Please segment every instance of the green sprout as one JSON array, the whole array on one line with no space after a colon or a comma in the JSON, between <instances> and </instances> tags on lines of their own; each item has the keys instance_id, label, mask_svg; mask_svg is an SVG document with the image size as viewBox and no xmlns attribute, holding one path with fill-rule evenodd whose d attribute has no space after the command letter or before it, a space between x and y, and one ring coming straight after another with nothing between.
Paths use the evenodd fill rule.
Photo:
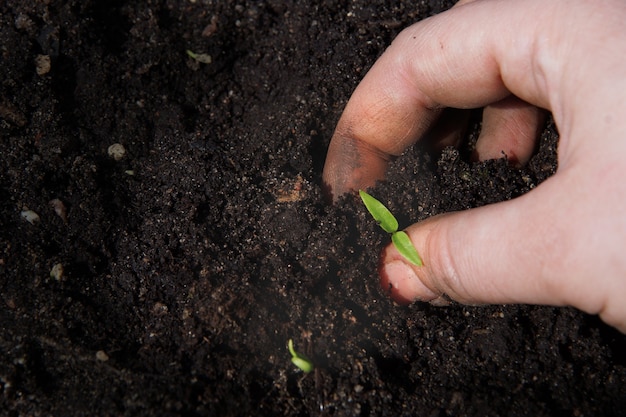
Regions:
<instances>
[{"instance_id":1,"label":"green sprout","mask_svg":"<svg viewBox=\"0 0 626 417\"><path fill-rule=\"evenodd\" d=\"M305 373L310 373L314 368L314 366L310 359L303 355L295 351L293 344L293 340L289 339L288 343L288 347L289 351L292 356L291 360L293 364L297 366L301 370Z\"/></svg>"},{"instance_id":2,"label":"green sprout","mask_svg":"<svg viewBox=\"0 0 626 417\"><path fill-rule=\"evenodd\" d=\"M398 222L391 212L381 202L362 190L359 191L360 196L367 209L374 219L378 222L382 229L391 234L392 242L400 254L408 261L412 264L421 267L423 263L421 258L406 232L398 230Z\"/></svg>"},{"instance_id":3,"label":"green sprout","mask_svg":"<svg viewBox=\"0 0 626 417\"><path fill-rule=\"evenodd\" d=\"M201 63L208 64L212 63L212 58L210 55L202 53L196 53L190 50L186 50L187 55L191 58Z\"/></svg>"}]
</instances>

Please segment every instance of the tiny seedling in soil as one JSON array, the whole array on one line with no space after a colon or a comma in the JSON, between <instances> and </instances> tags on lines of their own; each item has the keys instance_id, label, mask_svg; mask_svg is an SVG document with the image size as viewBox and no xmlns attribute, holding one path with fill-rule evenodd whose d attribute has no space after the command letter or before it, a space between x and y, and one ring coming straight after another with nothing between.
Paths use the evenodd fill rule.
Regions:
<instances>
[{"instance_id":1,"label":"tiny seedling in soil","mask_svg":"<svg viewBox=\"0 0 626 417\"><path fill-rule=\"evenodd\" d=\"M374 219L378 222L382 229L391 234L392 242L400 254L413 265L420 266L424 265L421 258L406 232L398 230L398 222L391 212L381 202L362 190L358 192L367 209Z\"/></svg>"},{"instance_id":2,"label":"tiny seedling in soil","mask_svg":"<svg viewBox=\"0 0 626 417\"><path fill-rule=\"evenodd\" d=\"M190 50L186 50L187 55L193 59L201 63L208 64L212 63L212 58L210 55L201 53L196 53Z\"/></svg>"},{"instance_id":3,"label":"tiny seedling in soil","mask_svg":"<svg viewBox=\"0 0 626 417\"><path fill-rule=\"evenodd\" d=\"M297 366L301 370L305 373L310 373L314 368L314 366L310 359L303 355L295 351L293 344L293 340L289 339L288 343L288 347L289 351L292 356L291 360L293 364Z\"/></svg>"}]
</instances>

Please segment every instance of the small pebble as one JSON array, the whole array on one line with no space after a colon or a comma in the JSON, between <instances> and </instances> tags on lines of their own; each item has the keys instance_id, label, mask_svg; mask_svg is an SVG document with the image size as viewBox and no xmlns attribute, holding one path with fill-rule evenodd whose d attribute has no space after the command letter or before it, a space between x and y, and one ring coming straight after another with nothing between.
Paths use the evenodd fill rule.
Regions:
<instances>
[{"instance_id":1,"label":"small pebble","mask_svg":"<svg viewBox=\"0 0 626 417\"><path fill-rule=\"evenodd\" d=\"M16 28L22 30L22 29L27 30L32 28L34 24L34 23L27 14L20 13L15 19L14 23Z\"/></svg>"},{"instance_id":2,"label":"small pebble","mask_svg":"<svg viewBox=\"0 0 626 417\"><path fill-rule=\"evenodd\" d=\"M50 205L58 216L63 220L63 222L67 224L67 211L65 206L63 202L59 199L54 199L49 202Z\"/></svg>"},{"instance_id":3,"label":"small pebble","mask_svg":"<svg viewBox=\"0 0 626 417\"><path fill-rule=\"evenodd\" d=\"M39 215L35 212L26 208L25 209L21 211L21 217L25 220L31 224L39 223L40 219Z\"/></svg>"},{"instance_id":4,"label":"small pebble","mask_svg":"<svg viewBox=\"0 0 626 417\"><path fill-rule=\"evenodd\" d=\"M117 143L110 145L108 148L108 155L117 161L121 160L125 156L126 152L125 148L122 144L118 143Z\"/></svg>"},{"instance_id":5,"label":"small pebble","mask_svg":"<svg viewBox=\"0 0 626 417\"><path fill-rule=\"evenodd\" d=\"M63 278L64 269L62 264L60 263L56 263L52 268L49 275L57 281L61 281Z\"/></svg>"},{"instance_id":6,"label":"small pebble","mask_svg":"<svg viewBox=\"0 0 626 417\"><path fill-rule=\"evenodd\" d=\"M102 350L100 350L96 352L96 359L101 362L105 362L109 360L109 356Z\"/></svg>"},{"instance_id":7,"label":"small pebble","mask_svg":"<svg viewBox=\"0 0 626 417\"><path fill-rule=\"evenodd\" d=\"M47 74L51 69L51 60L49 55L39 55L35 58L36 72L39 76L41 76Z\"/></svg>"}]
</instances>

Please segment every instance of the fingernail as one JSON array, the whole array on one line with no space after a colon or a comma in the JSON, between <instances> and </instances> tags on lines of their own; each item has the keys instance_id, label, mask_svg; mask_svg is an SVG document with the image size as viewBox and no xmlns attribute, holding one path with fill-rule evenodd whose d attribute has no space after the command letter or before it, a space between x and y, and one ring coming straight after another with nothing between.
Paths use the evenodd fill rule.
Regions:
<instances>
[{"instance_id":1,"label":"fingernail","mask_svg":"<svg viewBox=\"0 0 626 417\"><path fill-rule=\"evenodd\" d=\"M439 296L425 286L415 273L412 267L400 260L395 260L381 265L379 272L381 279L381 285L386 292L387 290L393 300L401 304L407 304L417 300L420 301L429 301Z\"/></svg>"}]
</instances>

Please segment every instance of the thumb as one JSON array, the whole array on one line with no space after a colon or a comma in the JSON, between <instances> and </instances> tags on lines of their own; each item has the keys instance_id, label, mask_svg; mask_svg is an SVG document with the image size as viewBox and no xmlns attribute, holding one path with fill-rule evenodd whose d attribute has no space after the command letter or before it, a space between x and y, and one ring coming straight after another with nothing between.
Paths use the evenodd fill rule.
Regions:
<instances>
[{"instance_id":1,"label":"thumb","mask_svg":"<svg viewBox=\"0 0 626 417\"><path fill-rule=\"evenodd\" d=\"M382 251L380 267L381 284L399 304L415 301L432 301L443 295L460 302L470 304L501 303L523 303L560 305L569 304L576 296L569 293L568 286L560 286L566 280L561 278L565 272L558 269L563 261L558 257L572 247L561 242L563 229L558 220L559 214L546 197L551 188L548 180L532 192L513 200L469 210L437 216L409 227L406 231L423 259L424 265L420 267L409 265L391 244ZM570 281L570 286L576 287L575 282Z\"/></svg>"}]
</instances>

